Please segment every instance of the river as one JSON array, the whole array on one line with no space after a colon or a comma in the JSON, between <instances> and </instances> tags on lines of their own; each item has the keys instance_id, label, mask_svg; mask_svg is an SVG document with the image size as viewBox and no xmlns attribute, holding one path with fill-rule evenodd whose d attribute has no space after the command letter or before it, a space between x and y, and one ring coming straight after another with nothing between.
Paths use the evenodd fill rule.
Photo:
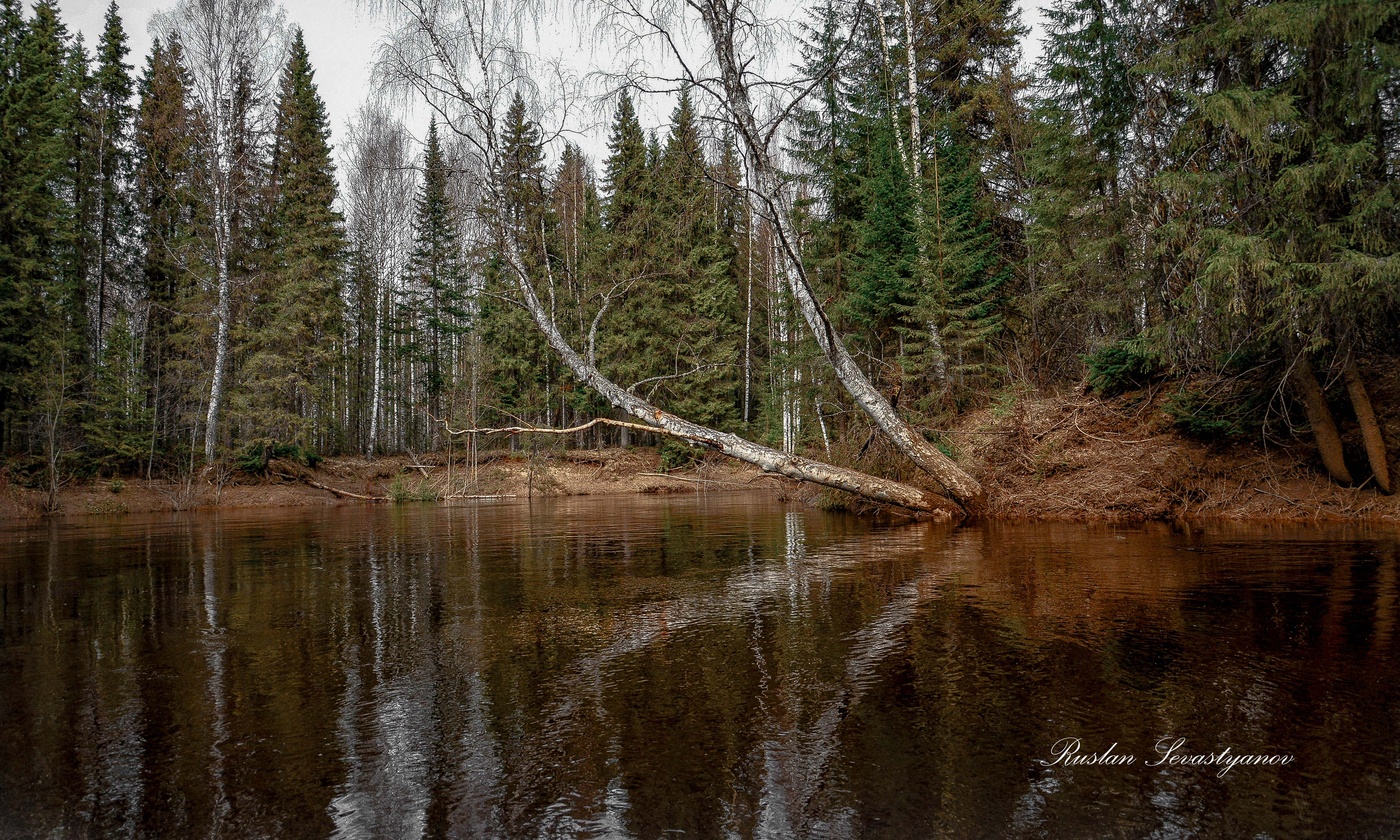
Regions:
<instances>
[{"instance_id":1,"label":"river","mask_svg":"<svg viewBox=\"0 0 1400 840\"><path fill-rule=\"evenodd\" d=\"M1400 834L1400 588L1396 532L1346 528L1058 524L888 525L783 504L756 493L667 497L617 497L82 519L0 527L0 837L455 837L1379 837Z\"/></svg>"}]
</instances>

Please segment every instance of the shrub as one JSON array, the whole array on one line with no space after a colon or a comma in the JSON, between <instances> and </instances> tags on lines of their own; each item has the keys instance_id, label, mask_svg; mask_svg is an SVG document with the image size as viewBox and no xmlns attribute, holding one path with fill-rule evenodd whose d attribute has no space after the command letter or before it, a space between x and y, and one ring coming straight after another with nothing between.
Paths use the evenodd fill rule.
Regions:
<instances>
[{"instance_id":1,"label":"shrub","mask_svg":"<svg viewBox=\"0 0 1400 840\"><path fill-rule=\"evenodd\" d=\"M388 498L395 503L402 503L416 501L437 501L439 497L437 493L426 480L419 480L415 485L410 485L401 474L393 480L388 489Z\"/></svg>"},{"instance_id":2,"label":"shrub","mask_svg":"<svg viewBox=\"0 0 1400 840\"><path fill-rule=\"evenodd\" d=\"M1242 399L1235 393L1217 395L1188 389L1175 394L1166 402L1164 409L1176 428L1185 435L1207 442L1216 442L1244 438L1260 427L1259 408L1256 400Z\"/></svg>"},{"instance_id":3,"label":"shrub","mask_svg":"<svg viewBox=\"0 0 1400 840\"><path fill-rule=\"evenodd\" d=\"M285 444L274 441L259 441L248 445L235 459L235 466L241 471L252 474L260 474L265 473L271 461L277 459L289 460L313 469L324 459L311 449L302 447L299 443Z\"/></svg>"},{"instance_id":4,"label":"shrub","mask_svg":"<svg viewBox=\"0 0 1400 840\"><path fill-rule=\"evenodd\" d=\"M1112 396L1144 387L1165 371L1162 358L1139 337L1119 341L1106 346L1084 358L1088 373L1088 383L1090 388L1104 396Z\"/></svg>"},{"instance_id":5,"label":"shrub","mask_svg":"<svg viewBox=\"0 0 1400 840\"><path fill-rule=\"evenodd\" d=\"M659 451L661 471L665 472L686 467L695 462L699 456L698 448L688 443L672 439L666 439L660 444Z\"/></svg>"}]
</instances>

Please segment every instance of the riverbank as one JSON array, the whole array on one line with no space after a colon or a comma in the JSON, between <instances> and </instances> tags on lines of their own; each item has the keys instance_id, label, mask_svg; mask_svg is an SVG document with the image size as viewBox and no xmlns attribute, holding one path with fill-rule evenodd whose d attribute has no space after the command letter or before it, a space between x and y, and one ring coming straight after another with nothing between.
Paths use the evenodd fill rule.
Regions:
<instances>
[{"instance_id":1,"label":"riverbank","mask_svg":"<svg viewBox=\"0 0 1400 840\"><path fill-rule=\"evenodd\" d=\"M959 460L986 487L991 518L1014 520L1136 521L1177 519L1400 522L1400 496L1384 496L1368 486L1342 487L1328 480L1308 442L1267 448L1247 443L1206 443L1179 435L1163 411L1163 397L1149 393L1108 401L1081 392L1054 396L1023 395L965 415L957 426L940 432ZM188 480L101 479L70 483L60 494L61 515L102 515L215 508L297 507L381 501L392 503L440 498L565 496L712 492L766 488L825 507L848 505L848 497L764 474L751 466L715 456L667 472L655 448L576 450L535 457L503 450L481 454L476 463L436 452L417 457L328 457L313 469L288 461L272 461L265 475L207 471ZM0 520L43 515L45 498L41 492L0 481ZM835 451L836 458L870 471L916 482L920 479L877 444L862 453ZM1349 451L1362 451L1358 431L1343 437ZM1386 431L1389 441L1400 439L1393 418Z\"/></svg>"}]
</instances>

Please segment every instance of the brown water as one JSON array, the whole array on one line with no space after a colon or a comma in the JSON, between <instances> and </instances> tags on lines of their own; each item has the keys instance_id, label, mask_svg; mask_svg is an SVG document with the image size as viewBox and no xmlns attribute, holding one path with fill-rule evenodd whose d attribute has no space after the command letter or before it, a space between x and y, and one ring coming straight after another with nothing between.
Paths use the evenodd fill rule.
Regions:
<instances>
[{"instance_id":1,"label":"brown water","mask_svg":"<svg viewBox=\"0 0 1400 840\"><path fill-rule=\"evenodd\" d=\"M1285 528L1183 530L1073 526L883 527L743 495L249 513L74 522L0 529L0 837L1053 837L1379 837L1400 834L1400 590L1395 533ZM1291 754L1286 766L1149 766L1159 739L1187 739L1179 753ZM1131 766L1045 766L1058 739L1079 737L1083 751L1135 756Z\"/></svg>"}]
</instances>

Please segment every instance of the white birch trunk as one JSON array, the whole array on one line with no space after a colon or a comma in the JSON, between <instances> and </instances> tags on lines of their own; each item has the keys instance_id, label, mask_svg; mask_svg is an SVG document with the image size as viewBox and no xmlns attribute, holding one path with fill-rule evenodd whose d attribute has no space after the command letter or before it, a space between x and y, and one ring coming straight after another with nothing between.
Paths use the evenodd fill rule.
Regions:
<instances>
[{"instance_id":1,"label":"white birch trunk","mask_svg":"<svg viewBox=\"0 0 1400 840\"><path fill-rule=\"evenodd\" d=\"M227 367L229 332L231 280L230 275L230 223L226 202L217 194L215 198L216 206L215 257L217 264L217 301L215 311L216 328L215 341L215 359L211 382L205 433L205 457L207 464L215 461L220 415L225 389L225 375Z\"/></svg>"},{"instance_id":2,"label":"white birch trunk","mask_svg":"<svg viewBox=\"0 0 1400 840\"><path fill-rule=\"evenodd\" d=\"M985 506L985 493L980 484L906 423L860 369L836 333L811 286L795 250L795 242L786 201L776 167L770 155L772 132L762 132L757 125L742 67L735 54L734 19L720 4L706 4L700 10L717 62L726 97L724 102L735 123L752 171L755 189L782 247L787 267L788 281L796 303L819 345L846 390L902 453L941 484L954 499L971 512L980 512Z\"/></svg>"},{"instance_id":3,"label":"white birch trunk","mask_svg":"<svg viewBox=\"0 0 1400 840\"><path fill-rule=\"evenodd\" d=\"M518 260L519 250L508 243L504 251L514 273L523 302L550 345L576 377L594 389L617 408L668 435L681 438L757 466L768 472L845 491L876 501L922 512L942 513L951 516L961 513L940 497L911 486L781 452L746 440L731 433L722 433L661 410L611 381L572 348L549 316Z\"/></svg>"}]
</instances>

